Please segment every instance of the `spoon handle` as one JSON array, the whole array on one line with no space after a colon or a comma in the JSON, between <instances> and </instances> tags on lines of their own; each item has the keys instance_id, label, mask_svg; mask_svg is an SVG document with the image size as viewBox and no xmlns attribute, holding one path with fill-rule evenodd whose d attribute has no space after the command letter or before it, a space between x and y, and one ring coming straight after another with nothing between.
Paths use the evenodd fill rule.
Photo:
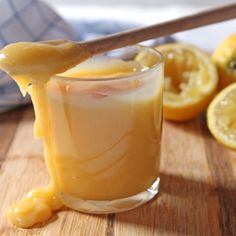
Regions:
<instances>
[{"instance_id":1,"label":"spoon handle","mask_svg":"<svg viewBox=\"0 0 236 236\"><path fill-rule=\"evenodd\" d=\"M236 17L236 3L227 5L193 14L188 16L183 17L169 21L149 26L121 32L119 33L113 34L96 39L84 42L84 43L92 54L96 54L115 49L138 43L143 41L168 35L186 30L192 29L198 27L207 25L232 19ZM208 37L205 35L203 36L199 35L199 37Z\"/></svg>"}]
</instances>

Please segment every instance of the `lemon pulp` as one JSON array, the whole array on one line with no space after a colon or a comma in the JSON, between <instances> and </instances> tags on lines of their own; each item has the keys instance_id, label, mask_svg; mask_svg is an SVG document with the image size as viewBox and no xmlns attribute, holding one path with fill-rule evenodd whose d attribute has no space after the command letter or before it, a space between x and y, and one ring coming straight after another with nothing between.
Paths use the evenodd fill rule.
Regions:
<instances>
[{"instance_id":1,"label":"lemon pulp","mask_svg":"<svg viewBox=\"0 0 236 236\"><path fill-rule=\"evenodd\" d=\"M218 79L216 70L208 55L191 45L180 43L173 43L171 44L167 44L156 47L164 56L165 60L164 100L163 109L164 117L171 120L180 121L188 120L193 118L200 113L205 110L208 104L212 98L216 90L218 82Z\"/></svg>"}]
</instances>

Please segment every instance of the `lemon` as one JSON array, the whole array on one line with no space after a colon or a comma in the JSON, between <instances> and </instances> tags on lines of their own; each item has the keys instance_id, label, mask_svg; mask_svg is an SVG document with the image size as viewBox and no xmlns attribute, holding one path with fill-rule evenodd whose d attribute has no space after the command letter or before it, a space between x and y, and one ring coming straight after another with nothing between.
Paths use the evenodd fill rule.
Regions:
<instances>
[{"instance_id":1,"label":"lemon","mask_svg":"<svg viewBox=\"0 0 236 236\"><path fill-rule=\"evenodd\" d=\"M209 106L207 110L207 124L209 129L212 134L219 142L232 149L236 150L236 83L233 83L221 91L212 101Z\"/></svg>"},{"instance_id":2,"label":"lemon","mask_svg":"<svg viewBox=\"0 0 236 236\"><path fill-rule=\"evenodd\" d=\"M155 55L150 53L147 49L143 48L141 50L135 58L135 61L139 62L142 67L144 67L151 68L151 67L159 62L159 58Z\"/></svg>"},{"instance_id":3,"label":"lemon","mask_svg":"<svg viewBox=\"0 0 236 236\"><path fill-rule=\"evenodd\" d=\"M212 59L216 66L219 74L219 84L222 89L231 83L236 82L236 33L231 35L222 41L218 47L217 47L212 56Z\"/></svg>"},{"instance_id":4,"label":"lemon","mask_svg":"<svg viewBox=\"0 0 236 236\"><path fill-rule=\"evenodd\" d=\"M183 121L191 119L198 115L200 113L204 111L213 97L217 89L218 79L217 71L209 56L199 49L191 45L182 43L172 43L158 46L155 48L158 50L164 55L165 69L164 95L163 102L163 114L166 119L178 121Z\"/></svg>"}]
</instances>

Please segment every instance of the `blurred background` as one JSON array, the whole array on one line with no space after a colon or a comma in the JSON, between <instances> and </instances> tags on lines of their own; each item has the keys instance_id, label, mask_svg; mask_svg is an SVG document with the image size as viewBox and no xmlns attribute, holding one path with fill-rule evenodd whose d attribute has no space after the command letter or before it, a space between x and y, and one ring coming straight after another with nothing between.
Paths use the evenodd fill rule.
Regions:
<instances>
[{"instance_id":1,"label":"blurred background","mask_svg":"<svg viewBox=\"0 0 236 236\"><path fill-rule=\"evenodd\" d=\"M213 7L219 6L224 4L235 3L236 0L119 0L115 1L109 0L0 0L1 17L0 18L0 47L12 42L21 41L38 41L59 38L78 40L85 40L120 31L170 20L176 18ZM155 39L145 43L150 46L165 42L173 41L179 41L192 44L210 53L214 50L221 40L236 30L236 20L232 20L225 22L203 27L175 34L170 37L162 39ZM14 82L6 75L6 74L0 73L0 112L8 110L16 106L30 102L29 97L23 98Z\"/></svg>"},{"instance_id":2,"label":"blurred background","mask_svg":"<svg viewBox=\"0 0 236 236\"><path fill-rule=\"evenodd\" d=\"M101 5L99 4L106 5L128 5L128 4L132 5L136 5L138 4L148 6L168 5L175 5L179 4L188 5L213 5L226 3L235 2L235 0L186 0L121 0L117 1L107 0L85 0L87 1L79 0L48 0L46 1L52 4L73 4L88 5L92 4Z\"/></svg>"},{"instance_id":3,"label":"blurred background","mask_svg":"<svg viewBox=\"0 0 236 236\"><path fill-rule=\"evenodd\" d=\"M213 7L215 7L226 4L235 3L235 0L119 0L117 1L107 0L44 0L60 13L65 18L71 21L75 21L79 22L81 20L91 22L102 20L103 22L100 26L109 27L109 22L117 22L122 25L126 24L128 28L139 26L152 24L165 21L176 18ZM212 51L223 38L233 32L236 27L236 20L232 20L226 22L209 26L199 28L174 35L174 37L178 40L192 43L208 51ZM119 26L117 28L118 31L124 28ZM105 26L104 21L107 22ZM91 30L97 30L95 29L91 28ZM113 29L115 27L113 23Z\"/></svg>"}]
</instances>

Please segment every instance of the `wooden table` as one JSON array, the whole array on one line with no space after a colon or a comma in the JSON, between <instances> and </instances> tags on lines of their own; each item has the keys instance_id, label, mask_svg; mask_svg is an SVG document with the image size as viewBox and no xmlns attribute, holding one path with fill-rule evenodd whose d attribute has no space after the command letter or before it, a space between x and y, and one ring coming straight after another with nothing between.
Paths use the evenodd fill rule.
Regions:
<instances>
[{"instance_id":1,"label":"wooden table","mask_svg":"<svg viewBox=\"0 0 236 236\"><path fill-rule=\"evenodd\" d=\"M236 235L236 152L228 150L216 142L207 131L204 116L187 123L178 123L164 122L163 137L163 147L161 171L161 186L159 196L149 203L137 209L124 213L99 216L82 214L71 210L62 211L54 215L51 221L27 230L15 228L6 221L4 214L4 210L9 204L18 200L30 189L46 184L49 180L43 158L42 142L33 138L33 123L34 117L32 107L30 106L0 115L0 232L1 236L41 235L46 236L109 236L190 235L197 235L201 236L210 235L216 236L221 235L229 236Z\"/></svg>"}]
</instances>

